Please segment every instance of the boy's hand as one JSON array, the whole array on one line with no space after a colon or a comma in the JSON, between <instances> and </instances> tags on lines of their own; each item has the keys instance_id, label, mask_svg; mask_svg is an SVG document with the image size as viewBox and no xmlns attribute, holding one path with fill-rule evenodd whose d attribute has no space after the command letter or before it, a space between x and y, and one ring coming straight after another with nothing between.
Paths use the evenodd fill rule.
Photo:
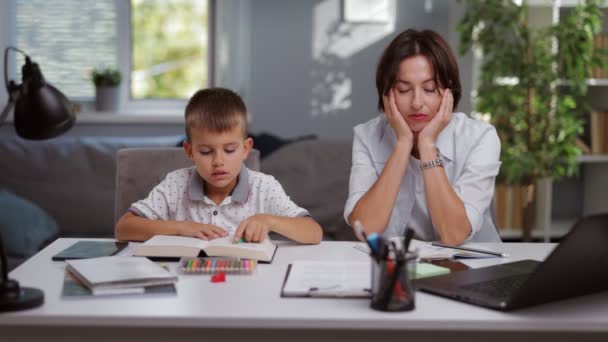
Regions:
<instances>
[{"instance_id":1,"label":"boy's hand","mask_svg":"<svg viewBox=\"0 0 608 342\"><path fill-rule=\"evenodd\" d=\"M214 225L197 223L196 222L184 221L178 228L179 235L186 236L195 237L204 240L209 240L227 236L228 232L222 228Z\"/></svg>"},{"instance_id":2,"label":"boy's hand","mask_svg":"<svg viewBox=\"0 0 608 342\"><path fill-rule=\"evenodd\" d=\"M250 217L242 221L237 228L234 235L233 243L237 243L242 237L248 242L260 242L268 237L268 232L272 230L272 220L270 215L261 214L257 214Z\"/></svg>"}]
</instances>

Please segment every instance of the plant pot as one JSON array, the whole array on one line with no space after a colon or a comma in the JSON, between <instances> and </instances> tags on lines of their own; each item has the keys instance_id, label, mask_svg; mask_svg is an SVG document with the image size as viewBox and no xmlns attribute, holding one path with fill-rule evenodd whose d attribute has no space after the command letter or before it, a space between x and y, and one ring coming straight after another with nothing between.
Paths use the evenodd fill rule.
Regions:
<instances>
[{"instance_id":1,"label":"plant pot","mask_svg":"<svg viewBox=\"0 0 608 342\"><path fill-rule=\"evenodd\" d=\"M532 231L535 230L544 232L546 243L549 239L547 227L551 225L551 196L552 178L542 178L530 185L510 186L497 184L495 190L494 203L496 211L496 219L499 230L514 231L521 232L521 238L524 242L532 240Z\"/></svg>"},{"instance_id":2,"label":"plant pot","mask_svg":"<svg viewBox=\"0 0 608 342\"><path fill-rule=\"evenodd\" d=\"M109 87L103 87L99 86L101 87L96 87L95 106L96 111L103 112L117 112L120 107L120 90L119 86Z\"/></svg>"},{"instance_id":3,"label":"plant pot","mask_svg":"<svg viewBox=\"0 0 608 342\"><path fill-rule=\"evenodd\" d=\"M496 219L499 230L508 231L520 231L523 240L529 240L534 223L535 218L534 216L535 212L533 203L534 197L534 185L522 186L513 186L497 184L494 197L496 212Z\"/></svg>"}]
</instances>

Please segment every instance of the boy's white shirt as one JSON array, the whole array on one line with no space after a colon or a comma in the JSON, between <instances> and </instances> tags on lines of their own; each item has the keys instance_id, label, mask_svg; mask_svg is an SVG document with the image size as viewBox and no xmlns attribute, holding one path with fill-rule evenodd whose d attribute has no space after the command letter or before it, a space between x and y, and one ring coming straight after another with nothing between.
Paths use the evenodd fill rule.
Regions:
<instances>
[{"instance_id":1,"label":"boy's white shirt","mask_svg":"<svg viewBox=\"0 0 608 342\"><path fill-rule=\"evenodd\" d=\"M296 205L287 195L278 181L272 176L250 170L242 166L236 186L231 195L227 196L218 206L204 194L204 182L194 167L181 169L169 173L163 181L154 188L146 198L132 204L129 210L135 214L149 219L164 220L191 221L206 224L212 224L227 230L229 234L233 234L241 221L256 214L268 214L276 216L291 217L309 216L308 211Z\"/></svg>"}]
</instances>

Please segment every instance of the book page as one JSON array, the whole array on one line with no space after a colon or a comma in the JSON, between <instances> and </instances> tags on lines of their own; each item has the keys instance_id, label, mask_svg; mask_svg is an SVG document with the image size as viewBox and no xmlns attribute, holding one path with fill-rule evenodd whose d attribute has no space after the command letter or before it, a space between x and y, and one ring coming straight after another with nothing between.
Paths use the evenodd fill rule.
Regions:
<instances>
[{"instance_id":1,"label":"book page","mask_svg":"<svg viewBox=\"0 0 608 342\"><path fill-rule=\"evenodd\" d=\"M264 251L269 249L269 245L273 245L273 243L268 239L258 243L256 242L243 242L233 243L233 236L226 236L228 237L219 238L211 240L207 243L210 245L217 246L215 245L224 246L238 248L243 248L247 249Z\"/></svg>"},{"instance_id":2,"label":"book page","mask_svg":"<svg viewBox=\"0 0 608 342\"><path fill-rule=\"evenodd\" d=\"M322 261L295 261L292 265L289 275L283 290L284 295L318 296L353 297L361 296L366 297L370 295L371 279L371 267L370 262Z\"/></svg>"},{"instance_id":3,"label":"book page","mask_svg":"<svg viewBox=\"0 0 608 342\"><path fill-rule=\"evenodd\" d=\"M142 246L168 246L191 247L196 247L194 248L202 249L210 243L207 241L192 237L180 236L160 235L156 235L143 243Z\"/></svg>"},{"instance_id":4,"label":"book page","mask_svg":"<svg viewBox=\"0 0 608 342\"><path fill-rule=\"evenodd\" d=\"M271 240L267 239L259 243L247 243L245 242L233 243L233 236L227 236L229 237L220 238L209 241L208 246L203 249L210 256L222 256L242 258L255 259L259 261L270 262L274 254L276 247Z\"/></svg>"}]
</instances>

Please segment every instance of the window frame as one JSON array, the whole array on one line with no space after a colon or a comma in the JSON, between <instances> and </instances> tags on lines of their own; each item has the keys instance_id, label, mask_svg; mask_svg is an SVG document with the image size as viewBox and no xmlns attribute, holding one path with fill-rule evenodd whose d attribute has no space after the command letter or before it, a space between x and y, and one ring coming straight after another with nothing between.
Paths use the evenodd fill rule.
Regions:
<instances>
[{"instance_id":1,"label":"window frame","mask_svg":"<svg viewBox=\"0 0 608 342\"><path fill-rule=\"evenodd\" d=\"M124 76L120 86L120 92L122 107L117 115L124 116L137 116L141 115L160 116L174 116L183 115L183 111L188 99L152 99L136 100L131 97L132 43L131 0L114 0L116 11L116 54L117 66ZM207 24L208 38L207 60L208 74L207 84L202 86L207 87L213 86L215 73L215 42L216 0L208 0L208 20ZM16 39L16 16L17 0L11 0L3 3L0 7L9 10L11 22L6 23L8 44L14 46ZM82 106L84 113L95 113L94 106L94 97L75 97L67 96L70 100ZM8 63L8 79L15 79L15 64L17 60L15 54L9 54ZM37 56L31 56L34 60ZM41 69L44 73L44 65ZM19 84L21 80L16 80Z\"/></svg>"}]
</instances>

